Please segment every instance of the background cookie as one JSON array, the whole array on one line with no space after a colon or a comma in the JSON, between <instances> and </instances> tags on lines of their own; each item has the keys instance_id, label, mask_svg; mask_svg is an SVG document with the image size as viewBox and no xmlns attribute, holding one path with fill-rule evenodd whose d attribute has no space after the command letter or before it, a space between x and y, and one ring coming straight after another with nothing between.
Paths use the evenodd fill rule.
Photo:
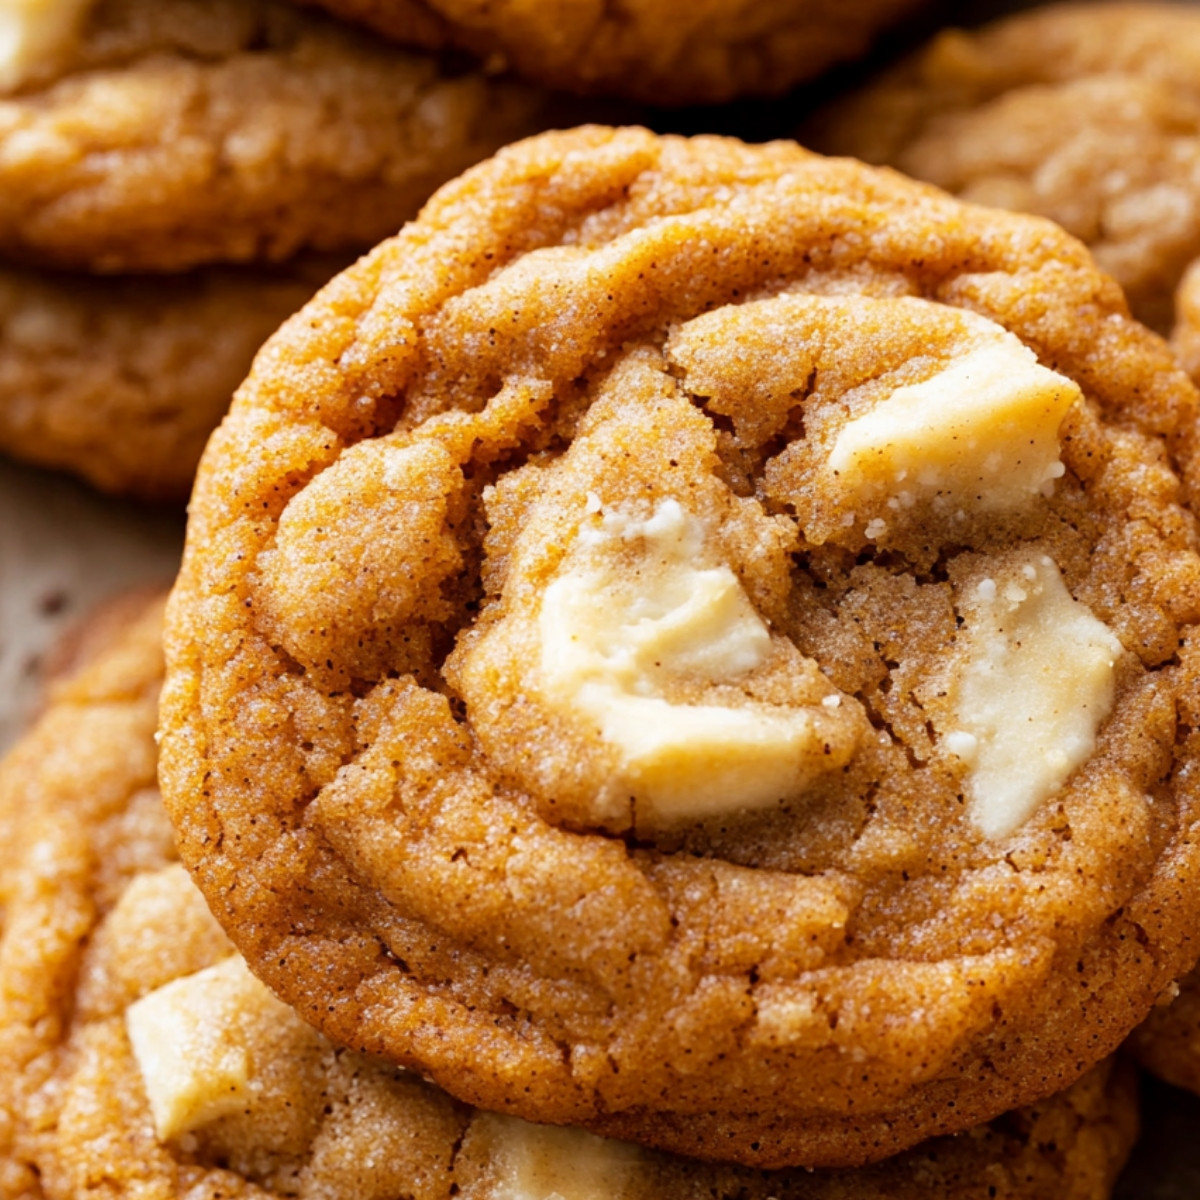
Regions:
<instances>
[{"instance_id":1,"label":"background cookie","mask_svg":"<svg viewBox=\"0 0 1200 1200\"><path fill-rule=\"evenodd\" d=\"M281 268L210 268L176 277L134 277L103 279L0 267L0 450L39 465L71 470L103 490L154 499L182 499L188 494L204 442L219 422L261 343L335 271L334 261L303 259Z\"/></svg>"},{"instance_id":2,"label":"background cookie","mask_svg":"<svg viewBox=\"0 0 1200 1200\"><path fill-rule=\"evenodd\" d=\"M551 118L543 94L472 71L450 71L434 57L387 47L330 20L265 0L95 0L91 3L25 6L1 68L10 92L0 103L0 253L9 258L105 272L172 271L209 262L281 261L304 249L360 249L395 231L440 183L514 137L531 132ZM49 22L53 39L34 37Z\"/></svg>"},{"instance_id":3,"label":"background cookie","mask_svg":"<svg viewBox=\"0 0 1200 1200\"><path fill-rule=\"evenodd\" d=\"M143 616L76 679L59 689L53 707L0 769L0 814L9 854L0 881L9 926L0 939L0 1061L6 1120L0 1127L0 1188L5 1196L269 1196L499 1200L513 1196L685 1200L699 1195L746 1200L842 1200L987 1194L993 1197L1104 1197L1135 1133L1136 1115L1130 1075L1103 1064L1063 1095L957 1139L945 1139L864 1172L772 1174L697 1164L583 1134L470 1111L415 1077L331 1046L250 976L173 856L168 830L150 782L154 752L150 713L163 666L156 638L160 606L143 604Z\"/></svg>"},{"instance_id":4,"label":"background cookie","mask_svg":"<svg viewBox=\"0 0 1200 1200\"><path fill-rule=\"evenodd\" d=\"M890 165L971 201L1049 216L1090 246L1100 265L1123 284L1135 315L1164 332L1171 327L1173 292L1186 266L1200 251L1200 12L1193 5L1073 4L1039 8L973 31L945 30L918 53L857 94L838 103L799 135L816 149Z\"/></svg>"},{"instance_id":5,"label":"background cookie","mask_svg":"<svg viewBox=\"0 0 1200 1200\"><path fill-rule=\"evenodd\" d=\"M169 627L162 780L185 860L239 948L268 983L337 1040L414 1065L471 1103L714 1157L762 1164L863 1162L1056 1089L1112 1048L1191 961L1199 849L1192 778L1196 525L1181 503L1194 483L1195 391L1079 245L1046 222L965 206L926 187L797 149L592 128L518 144L441 192L417 222L338 279L266 347L202 466ZM1044 696L1030 678L984 700L995 640L1018 660L1045 610L1064 697ZM923 397L942 418L880 446L860 419L898 395ZM623 612L674 613L676 588L708 597L665 643L623 644ZM984 406L983 426L957 426L957 396L982 372L988 404L1028 403L1020 420ZM725 752L706 759L686 733L716 710ZM651 706L626 705L597 714L592 701L624 686ZM904 447L916 441L938 476L906 475ZM1008 739L1003 697L1030 687Z\"/></svg>"},{"instance_id":6,"label":"background cookie","mask_svg":"<svg viewBox=\"0 0 1200 1200\"><path fill-rule=\"evenodd\" d=\"M574 0L551 8L511 1L483 5L455 0L304 0L370 26L402 43L430 47L457 46L485 59L501 61L532 81L563 90L614 95L654 104L715 103L746 95L771 95L865 52L872 36L918 5L916 0L856 0L838 5L827 0L724 0L691 7L668 0L635 0L616 8L591 0Z\"/></svg>"}]
</instances>

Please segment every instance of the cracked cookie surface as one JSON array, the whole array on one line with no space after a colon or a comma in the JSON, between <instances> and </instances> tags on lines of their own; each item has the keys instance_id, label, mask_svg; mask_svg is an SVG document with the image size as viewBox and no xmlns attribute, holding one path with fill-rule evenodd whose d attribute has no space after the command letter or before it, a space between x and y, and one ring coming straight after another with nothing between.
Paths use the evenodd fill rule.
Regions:
<instances>
[{"instance_id":1,"label":"cracked cookie surface","mask_svg":"<svg viewBox=\"0 0 1200 1200\"><path fill-rule=\"evenodd\" d=\"M0 814L11 853L0 871L0 1062L5 1121L0 1127L0 1194L32 1200L125 1196L324 1197L503 1200L554 1194L566 1200L684 1200L701 1194L722 1200L874 1200L986 1193L1004 1200L1105 1195L1133 1137L1137 1117L1130 1077L1106 1062L1063 1094L959 1138L938 1140L873 1169L835 1172L765 1172L686 1161L569 1129L543 1127L469 1109L406 1072L334 1047L251 977L174 857L169 830L153 785L155 696L162 676L159 604L142 602L92 641L93 659L57 688L48 711L0 768Z\"/></svg>"},{"instance_id":2,"label":"cracked cookie surface","mask_svg":"<svg viewBox=\"0 0 1200 1200\"><path fill-rule=\"evenodd\" d=\"M824 0L722 0L688 7L668 0L634 0L615 6L595 0L572 0L553 9L512 0L484 5L465 0L303 0L369 26L403 44L458 47L489 61L500 61L531 81L568 91L615 95L653 104L718 103L746 95L773 95L865 52L873 36L919 5L917 0L860 0L839 4Z\"/></svg>"},{"instance_id":3,"label":"cracked cookie surface","mask_svg":"<svg viewBox=\"0 0 1200 1200\"><path fill-rule=\"evenodd\" d=\"M1099 264L1122 283L1136 316L1164 332L1172 326L1172 294L1187 264L1200 253L1200 87L1200 13L1186 5L1079 4L1050 6L1002 20L975 31L942 31L927 47L856 94L836 104L800 135L816 149L892 166L971 201L1050 217L1090 246Z\"/></svg>"},{"instance_id":4,"label":"cracked cookie surface","mask_svg":"<svg viewBox=\"0 0 1200 1200\"><path fill-rule=\"evenodd\" d=\"M451 71L434 56L392 48L325 18L268 0L100 0L72 6L61 0L5 19L34 22L42 12L67 9L64 28L48 44L7 29L6 58L0 61L0 249L9 260L104 272L173 271L211 262L279 262L304 249L357 251L398 230L439 184L513 138L533 132L549 120L544 93L474 71Z\"/></svg>"},{"instance_id":5,"label":"cracked cookie surface","mask_svg":"<svg viewBox=\"0 0 1200 1200\"><path fill-rule=\"evenodd\" d=\"M914 182L798 149L590 128L511 147L439 193L416 224L342 275L268 344L203 462L168 627L162 782L184 860L252 969L336 1040L417 1068L469 1103L712 1158L766 1165L863 1163L1058 1090L1117 1045L1171 978L1190 966L1200 889L1194 750L1196 652L1195 393L1161 341L1127 316L1121 294L1080 245L1043 220L970 207Z\"/></svg>"}]
</instances>

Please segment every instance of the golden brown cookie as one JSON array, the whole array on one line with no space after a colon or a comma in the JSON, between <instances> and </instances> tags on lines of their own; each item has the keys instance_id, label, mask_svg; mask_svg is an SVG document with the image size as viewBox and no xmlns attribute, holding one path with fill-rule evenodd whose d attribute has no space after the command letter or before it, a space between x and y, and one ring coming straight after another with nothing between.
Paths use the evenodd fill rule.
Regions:
<instances>
[{"instance_id":1,"label":"golden brown cookie","mask_svg":"<svg viewBox=\"0 0 1200 1200\"><path fill-rule=\"evenodd\" d=\"M898 176L797 148L590 128L521 142L441 191L414 224L338 278L269 342L202 463L168 629L162 780L184 860L252 969L334 1039L417 1068L470 1103L719 1160L834 1165L875 1159L1060 1089L1119 1043L1170 980L1192 965L1200 910L1200 800L1194 770L1200 567L1194 516L1196 393L1161 341L1127 316L1120 291L1076 241L1042 220L972 207Z\"/></svg>"},{"instance_id":2,"label":"golden brown cookie","mask_svg":"<svg viewBox=\"0 0 1200 1200\"><path fill-rule=\"evenodd\" d=\"M1175 293L1174 310L1174 323L1171 334L1171 345L1180 363L1194 381L1200 379L1200 259L1191 264L1185 272Z\"/></svg>"},{"instance_id":3,"label":"golden brown cookie","mask_svg":"<svg viewBox=\"0 0 1200 1200\"><path fill-rule=\"evenodd\" d=\"M1172 293L1186 265L1200 253L1200 12L1191 5L1082 3L1050 6L1013 16L976 31L949 30L863 91L838 103L800 136L816 149L892 166L971 201L1048 216L1089 245L1100 264L1125 287L1135 314L1163 332L1170 328Z\"/></svg>"},{"instance_id":4,"label":"golden brown cookie","mask_svg":"<svg viewBox=\"0 0 1200 1200\"><path fill-rule=\"evenodd\" d=\"M73 471L103 490L156 499L179 499L187 496L204 443L225 412L261 343L336 270L334 262L302 259L285 267L208 268L176 277L137 277L110 279L0 267L0 451L40 465Z\"/></svg>"},{"instance_id":5,"label":"golden brown cookie","mask_svg":"<svg viewBox=\"0 0 1200 1200\"><path fill-rule=\"evenodd\" d=\"M1137 1114L1130 1075L1104 1063L1062 1095L960 1137L936 1141L889 1162L863 1171L770 1173L695 1163L582 1133L471 1111L413 1076L332 1046L249 975L174 856L153 786L153 697L162 672L157 605L81 676L59 691L54 705L0 769L0 810L20 813L17 830L5 829L8 852L0 892L11 921L0 941L0 1086L6 1117L0 1128L0 1195L52 1199L203 1196L445 1200L540 1200L555 1194L565 1200L768 1200L884 1200L974 1196L1102 1200L1133 1139Z\"/></svg>"},{"instance_id":6,"label":"golden brown cookie","mask_svg":"<svg viewBox=\"0 0 1200 1200\"><path fill-rule=\"evenodd\" d=\"M569 91L620 96L652 104L718 103L742 96L776 94L837 64L864 54L873 36L919 5L917 0L854 0L840 4L825 0L727 0L689 5L672 0L630 0L618 6L583 0L549 6L509 0L482 5L474 0L302 0L375 29L402 44L435 48L454 46L507 66L534 82Z\"/></svg>"},{"instance_id":7,"label":"golden brown cookie","mask_svg":"<svg viewBox=\"0 0 1200 1200\"><path fill-rule=\"evenodd\" d=\"M542 93L474 71L452 71L430 55L395 49L329 20L271 0L47 0L18 6L3 17L0 89L0 253L11 259L105 272L173 271L208 262L279 262L304 249L359 250L400 228L440 183L509 140L543 126L552 117Z\"/></svg>"},{"instance_id":8,"label":"golden brown cookie","mask_svg":"<svg viewBox=\"0 0 1200 1200\"><path fill-rule=\"evenodd\" d=\"M1157 1076L1174 1085L1200 1094L1200 970L1196 970L1166 991L1148 1018L1131 1036L1129 1045L1140 1062Z\"/></svg>"}]
</instances>

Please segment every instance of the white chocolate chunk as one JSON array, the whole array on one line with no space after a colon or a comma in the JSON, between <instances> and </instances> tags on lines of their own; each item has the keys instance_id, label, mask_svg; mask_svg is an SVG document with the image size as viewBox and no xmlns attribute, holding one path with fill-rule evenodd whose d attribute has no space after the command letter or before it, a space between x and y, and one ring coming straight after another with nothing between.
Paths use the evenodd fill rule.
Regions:
<instances>
[{"instance_id":1,"label":"white chocolate chunk","mask_svg":"<svg viewBox=\"0 0 1200 1200\"><path fill-rule=\"evenodd\" d=\"M252 1075L252 1057L247 1040L246 1014L260 1012L264 1005L281 1005L250 972L241 956L233 956L216 965L168 983L135 1002L126 1011L126 1028L142 1075L158 1137L163 1141L196 1129L245 1107Z\"/></svg>"},{"instance_id":2,"label":"white chocolate chunk","mask_svg":"<svg viewBox=\"0 0 1200 1200\"><path fill-rule=\"evenodd\" d=\"M539 619L542 685L550 700L581 713L621 755L623 775L636 793L641 813L666 821L700 818L722 812L760 807L797 794L809 782L817 732L812 713L803 708L731 707L712 704L676 704L663 697L672 678L684 678L704 684L736 681L763 664L771 651L771 636L733 572L725 565L701 568L693 565L706 543L706 527L671 498L660 503L650 518L638 520L618 510L580 531L578 557L546 587Z\"/></svg>"},{"instance_id":3,"label":"white chocolate chunk","mask_svg":"<svg viewBox=\"0 0 1200 1200\"><path fill-rule=\"evenodd\" d=\"M928 380L899 388L870 411L848 422L838 435L827 464L848 504L897 512L914 506L918 498L932 500L937 509L993 512L1018 508L1049 488L1065 471L1060 459L1059 429L1066 414L1082 393L1073 381L1038 364L1035 355L1012 334L984 318L972 318L985 334L974 348ZM877 517L868 528L867 537L879 537L887 526Z\"/></svg>"},{"instance_id":4,"label":"white chocolate chunk","mask_svg":"<svg viewBox=\"0 0 1200 1200\"><path fill-rule=\"evenodd\" d=\"M628 1187L643 1155L637 1146L600 1137L577 1129L536 1125L512 1117L483 1113L476 1118L477 1133L484 1138L492 1153L494 1180L489 1195L495 1200L618 1200Z\"/></svg>"},{"instance_id":5,"label":"white chocolate chunk","mask_svg":"<svg viewBox=\"0 0 1200 1200\"><path fill-rule=\"evenodd\" d=\"M950 691L957 727L945 734L945 747L969 767L966 782L970 818L986 837L1002 837L1014 831L1094 753L1097 731L1114 703L1114 668L1123 648L1117 637L1082 604L1071 597L1053 560L1037 551L1027 551L1012 557L1005 569L966 588L960 605L965 624L961 636L964 648Z\"/></svg>"},{"instance_id":6,"label":"white chocolate chunk","mask_svg":"<svg viewBox=\"0 0 1200 1200\"><path fill-rule=\"evenodd\" d=\"M84 20L94 0L0 0L0 93L14 90L34 76L52 71L63 55L69 51L80 34Z\"/></svg>"}]
</instances>

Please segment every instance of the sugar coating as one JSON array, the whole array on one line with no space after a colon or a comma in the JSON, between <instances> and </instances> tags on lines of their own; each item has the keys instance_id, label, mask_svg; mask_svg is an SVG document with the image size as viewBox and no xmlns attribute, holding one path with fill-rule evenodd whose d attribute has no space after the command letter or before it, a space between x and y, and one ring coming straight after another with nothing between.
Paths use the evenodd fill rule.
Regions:
<instances>
[{"instance_id":1,"label":"sugar coating","mask_svg":"<svg viewBox=\"0 0 1200 1200\"><path fill-rule=\"evenodd\" d=\"M104 1196L330 1197L507 1200L558 1193L567 1200L688 1200L696 1195L753 1200L868 1200L952 1196L983 1188L998 1197L1056 1196L1078 1185L1107 1190L1133 1140L1136 1117L1131 1078L1105 1063L1066 1093L963 1138L941 1140L874 1169L846 1172L761 1172L696 1163L586 1134L469 1110L412 1076L332 1046L248 974L174 856L157 795L145 785L145 767L153 771L152 702L162 672L159 606L145 614L78 677L60 688L56 702L0 769L0 808L7 844L17 851L0 872L6 924L0 938L0 1086L6 1120L0 1127L0 1177L7 1193L64 1200L94 1191ZM182 990L192 998L185 1077L195 1081L235 1045L247 1064L240 1104L187 1130L156 1131L145 1079L127 1035L140 1010ZM174 1076L161 1081L169 1091L181 1085Z\"/></svg>"},{"instance_id":2,"label":"sugar coating","mask_svg":"<svg viewBox=\"0 0 1200 1200\"><path fill-rule=\"evenodd\" d=\"M977 1121L1074 1078L1137 1023L1188 959L1200 894L1193 689L1200 569L1194 516L1196 392L1080 244L1038 219L973 207L895 175L774 145L587 128L515 145L438 194L419 221L339 278L268 346L206 457L192 508L189 548L170 612L161 778L184 856L254 971L336 1040L419 1068L468 1103L686 1153L756 1165L860 1163ZM754 810L657 825L621 780L621 755L595 718L544 693L542 611L555 582L586 566L610 578L614 617L647 571L647 538L604 538L595 564L580 531L603 531L608 512L632 530L675 512L680 539L703 530L689 580L736 581L771 645L728 586L747 672L654 671L655 700L749 712L802 709L842 765L811 773L802 792ZM973 578L1007 582L1003 564L1029 545L1053 559L1069 596L1120 642L1110 712L1095 729L1095 749L1006 834L988 839L972 819L966 769L942 738L963 728L945 671L969 639L964 589ZM1080 392L1054 430L1063 475L1010 508L847 505L827 466L843 430L971 355L983 319L1004 329Z\"/></svg>"},{"instance_id":3,"label":"sugar coating","mask_svg":"<svg viewBox=\"0 0 1200 1200\"><path fill-rule=\"evenodd\" d=\"M1054 560L1032 547L987 568L997 575L966 581L960 590L959 610L965 622L961 637L963 648L951 671L948 685L958 727L947 735L947 748L969 767L966 782L971 818L987 837L1010 835L1094 753L1098 728L1111 712L1115 693L1115 666L1124 649L1113 633L1068 593Z\"/></svg>"},{"instance_id":4,"label":"sugar coating","mask_svg":"<svg viewBox=\"0 0 1200 1200\"><path fill-rule=\"evenodd\" d=\"M276 0L97 0L85 12L81 32L53 58L31 64L29 79L0 101L0 248L10 260L99 272L173 271L213 262L280 262L305 249L357 252L400 227L441 182L511 139L543 124L542 95L517 84L471 72L451 76L432 56L395 49Z\"/></svg>"},{"instance_id":5,"label":"sugar coating","mask_svg":"<svg viewBox=\"0 0 1200 1200\"><path fill-rule=\"evenodd\" d=\"M855 0L850 5L818 0L720 0L691 8L666 0L627 0L618 12L590 2L557 8L552 16L543 8L512 0L480 6L449 0L302 0L374 28L403 44L438 48L453 44L490 61L508 64L528 79L567 91L607 94L637 99L653 105L721 102L742 95L776 95L800 80L814 77L834 63L859 57L879 31L916 6L915 0Z\"/></svg>"},{"instance_id":6,"label":"sugar coating","mask_svg":"<svg viewBox=\"0 0 1200 1200\"><path fill-rule=\"evenodd\" d=\"M0 93L13 90L33 76L52 73L60 61L70 54L81 32L87 11L96 0L8 0L0 9Z\"/></svg>"},{"instance_id":7,"label":"sugar coating","mask_svg":"<svg viewBox=\"0 0 1200 1200\"><path fill-rule=\"evenodd\" d=\"M1200 94L1196 83L1200 52L1200 13L1178 4L1054 4L997 21L978 30L946 29L905 62L832 109L804 131L802 139L820 149L892 166L975 202L1047 216L1090 245L1100 265L1122 283L1135 314L1161 331L1172 327L1172 294L1187 264L1200 253Z\"/></svg>"}]
</instances>

